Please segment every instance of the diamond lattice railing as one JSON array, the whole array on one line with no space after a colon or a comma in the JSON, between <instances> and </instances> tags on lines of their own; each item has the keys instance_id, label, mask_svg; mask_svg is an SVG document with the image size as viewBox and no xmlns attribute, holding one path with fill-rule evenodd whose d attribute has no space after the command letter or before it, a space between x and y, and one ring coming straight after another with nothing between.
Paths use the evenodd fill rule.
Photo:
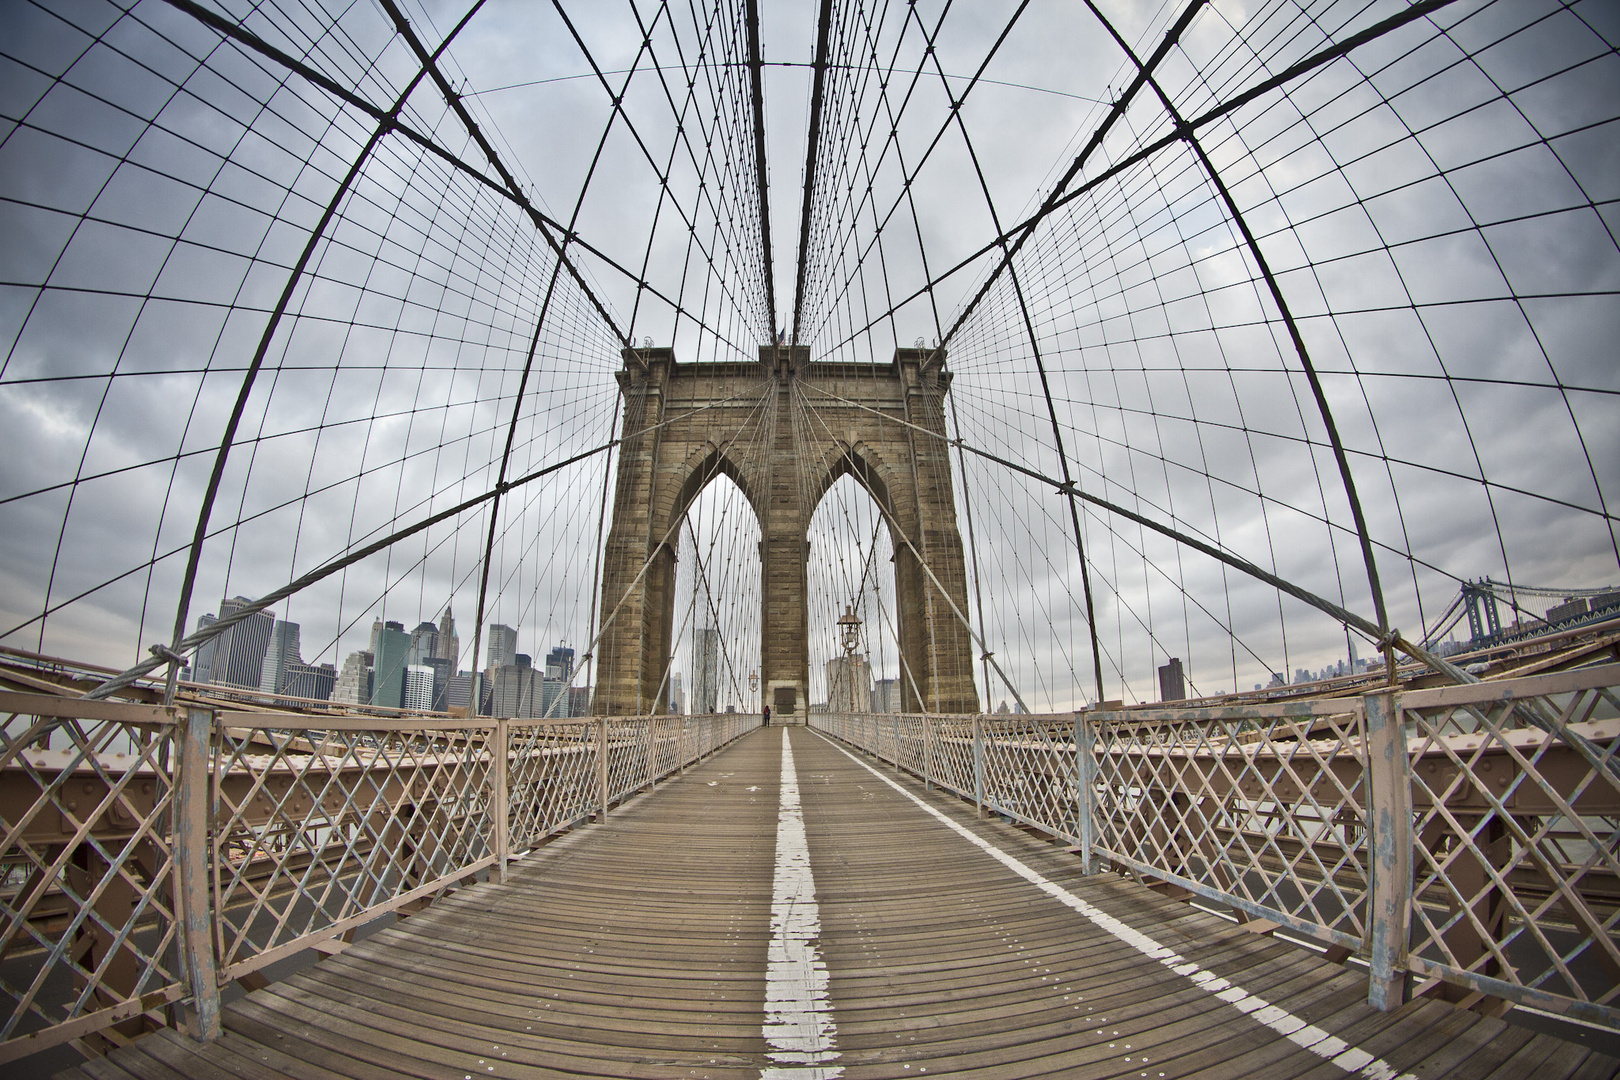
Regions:
<instances>
[{"instance_id":1,"label":"diamond lattice railing","mask_svg":"<svg viewBox=\"0 0 1620 1080\"><path fill-rule=\"evenodd\" d=\"M645 719L613 719L605 722L608 769L608 793L610 801L618 802L652 781L648 766L650 721Z\"/></svg>"},{"instance_id":2,"label":"diamond lattice railing","mask_svg":"<svg viewBox=\"0 0 1620 1080\"><path fill-rule=\"evenodd\" d=\"M126 1036L138 1033L147 1023L142 1015L182 996L182 976L175 968L174 853L170 825L176 794L174 715L158 708L7 693L0 696L5 719L0 732L0 811L3 930L0 935L0 1052L13 1040L32 1035L42 1046L118 1024Z\"/></svg>"},{"instance_id":3,"label":"diamond lattice railing","mask_svg":"<svg viewBox=\"0 0 1620 1080\"><path fill-rule=\"evenodd\" d=\"M816 728L1002 814L1076 841L1089 869L1096 859L1230 907L1240 919L1262 918L1419 978L1418 991L1441 990L1458 1000L1483 994L1566 1013L1613 1028L1620 1024L1620 664L1504 681L1335 699L1209 708L1100 710L1071 717L900 717L838 714L812 718ZM1374 742L1367 718L1375 702L1383 718Z\"/></svg>"},{"instance_id":4,"label":"diamond lattice railing","mask_svg":"<svg viewBox=\"0 0 1620 1080\"><path fill-rule=\"evenodd\" d=\"M1456 986L1571 1012L1613 1026L1620 1019L1620 812L1620 704L1613 667L1572 673L1532 684L1449 688L1403 695L1401 702L1409 754L1416 838L1409 966L1415 973Z\"/></svg>"},{"instance_id":5,"label":"diamond lattice railing","mask_svg":"<svg viewBox=\"0 0 1620 1080\"><path fill-rule=\"evenodd\" d=\"M928 719L933 741L933 778L936 784L971 799L974 793L974 722L967 718L936 717Z\"/></svg>"},{"instance_id":6,"label":"diamond lattice railing","mask_svg":"<svg viewBox=\"0 0 1620 1080\"><path fill-rule=\"evenodd\" d=\"M1334 944L1359 948L1365 937L1370 881L1366 866L1366 773L1360 702L1354 701L1251 707L1236 715L1225 710L1164 710L1096 714L1096 853L1147 877L1164 879L1232 906L1242 917L1263 916Z\"/></svg>"},{"instance_id":7,"label":"diamond lattice railing","mask_svg":"<svg viewBox=\"0 0 1620 1080\"><path fill-rule=\"evenodd\" d=\"M508 816L509 842L514 849L524 849L551 834L581 822L598 809L600 802L594 720L531 722L509 721L508 734Z\"/></svg>"},{"instance_id":8,"label":"diamond lattice railing","mask_svg":"<svg viewBox=\"0 0 1620 1080\"><path fill-rule=\"evenodd\" d=\"M216 814L213 840L219 962L226 976L235 977L310 943L311 937L340 931L387 906L435 893L491 863L494 721L473 725L411 721L409 730L393 726L340 727L329 719L322 730L259 727L258 723L285 724L289 718L226 713L220 731Z\"/></svg>"},{"instance_id":9,"label":"diamond lattice railing","mask_svg":"<svg viewBox=\"0 0 1620 1080\"><path fill-rule=\"evenodd\" d=\"M1033 824L1076 842L1079 837L1079 788L1072 714L1057 716L1020 716L1011 719L987 718L981 722L982 798L987 806L1011 818Z\"/></svg>"}]
</instances>

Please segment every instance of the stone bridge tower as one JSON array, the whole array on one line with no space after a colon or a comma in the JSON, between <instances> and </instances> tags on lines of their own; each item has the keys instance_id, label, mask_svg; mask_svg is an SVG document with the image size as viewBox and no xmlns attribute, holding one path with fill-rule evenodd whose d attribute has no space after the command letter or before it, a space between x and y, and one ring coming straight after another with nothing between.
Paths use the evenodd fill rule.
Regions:
<instances>
[{"instance_id":1,"label":"stone bridge tower","mask_svg":"<svg viewBox=\"0 0 1620 1080\"><path fill-rule=\"evenodd\" d=\"M691 503L710 480L725 474L737 484L761 522L762 587L761 704L771 704L774 720L804 722L808 703L807 529L815 508L834 482L849 473L872 495L888 522L894 555L904 710L976 713L972 638L956 612L968 612L962 540L957 528L947 444L915 429L945 435L944 400L952 378L933 349L898 349L891 364L809 363L807 347L765 346L759 362L679 364L669 348L626 349L618 376L625 411L613 517L607 541L600 610L607 625L598 643L594 709L598 715L632 715L666 711L664 677L673 644L678 527Z\"/></svg>"}]
</instances>

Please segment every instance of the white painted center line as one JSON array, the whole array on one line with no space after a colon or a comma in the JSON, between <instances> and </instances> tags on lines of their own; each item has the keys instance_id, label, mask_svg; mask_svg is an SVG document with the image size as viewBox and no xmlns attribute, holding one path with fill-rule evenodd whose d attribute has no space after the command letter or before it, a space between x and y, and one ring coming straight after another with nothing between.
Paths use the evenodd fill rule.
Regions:
<instances>
[{"instance_id":1,"label":"white painted center line","mask_svg":"<svg viewBox=\"0 0 1620 1080\"><path fill-rule=\"evenodd\" d=\"M1073 894L953 820L845 749L833 743L838 750L929 814L1032 884L1112 935L1194 983L1199 988L1234 1007L1285 1038L1350 1073L1371 1080L1417 1080L1412 1073L1400 1074L1387 1062L1307 1022L1207 970Z\"/></svg>"},{"instance_id":2,"label":"white painted center line","mask_svg":"<svg viewBox=\"0 0 1620 1080\"><path fill-rule=\"evenodd\" d=\"M787 732L783 730L779 809L771 921L772 931L766 976L765 1015L762 1031L772 1064L761 1071L762 1080L832 1080L843 1075L843 1066L829 1064L840 1056L834 1047L835 1029L829 995L829 975L819 952L820 923L793 756Z\"/></svg>"}]
</instances>

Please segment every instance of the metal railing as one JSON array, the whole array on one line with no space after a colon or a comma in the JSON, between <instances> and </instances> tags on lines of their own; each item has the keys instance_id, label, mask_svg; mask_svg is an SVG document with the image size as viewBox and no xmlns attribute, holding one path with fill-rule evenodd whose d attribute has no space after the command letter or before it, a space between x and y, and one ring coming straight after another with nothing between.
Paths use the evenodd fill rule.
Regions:
<instances>
[{"instance_id":1,"label":"metal railing","mask_svg":"<svg viewBox=\"0 0 1620 1080\"><path fill-rule=\"evenodd\" d=\"M1520 679L1337 699L1213 708L1153 708L1019 716L819 715L812 726L1006 818L1069 841L1087 873L1110 866L1179 895L1213 901L1256 929L1280 928L1321 943L1336 958L1357 957L1369 967L1369 1001L1383 1009L1431 991L1466 1006L1494 999L1620 1029L1620 664Z\"/></svg>"},{"instance_id":2,"label":"metal railing","mask_svg":"<svg viewBox=\"0 0 1620 1080\"><path fill-rule=\"evenodd\" d=\"M184 1022L197 1035L218 1032L220 988L305 949L338 952L356 929L384 915L408 913L462 883L504 877L506 864L542 839L589 819L760 725L753 714L547 720L349 717L184 709L0 692L4 744L0 748L0 1064L70 1040L94 1054L162 1023Z\"/></svg>"}]
</instances>

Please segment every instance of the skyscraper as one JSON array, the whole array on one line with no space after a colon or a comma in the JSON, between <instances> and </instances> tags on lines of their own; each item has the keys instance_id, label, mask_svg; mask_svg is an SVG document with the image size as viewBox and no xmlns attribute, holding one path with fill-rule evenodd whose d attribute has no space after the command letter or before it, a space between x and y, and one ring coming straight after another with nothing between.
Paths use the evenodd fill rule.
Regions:
<instances>
[{"instance_id":1,"label":"skyscraper","mask_svg":"<svg viewBox=\"0 0 1620 1080\"><path fill-rule=\"evenodd\" d=\"M274 622L261 668L261 674L258 686L261 691L268 694L278 694L287 688L290 672L295 664L301 665L300 624L284 620Z\"/></svg>"},{"instance_id":2,"label":"skyscraper","mask_svg":"<svg viewBox=\"0 0 1620 1080\"><path fill-rule=\"evenodd\" d=\"M695 632L691 662L692 666L692 711L694 715L718 712L720 680L720 631L716 628L699 628Z\"/></svg>"},{"instance_id":3,"label":"skyscraper","mask_svg":"<svg viewBox=\"0 0 1620 1080\"><path fill-rule=\"evenodd\" d=\"M871 705L873 688L870 669L865 657L857 654L837 656L827 661L825 666L828 691L828 711L835 713L865 712Z\"/></svg>"},{"instance_id":4,"label":"skyscraper","mask_svg":"<svg viewBox=\"0 0 1620 1080\"><path fill-rule=\"evenodd\" d=\"M449 606L447 605L439 623L438 650L435 656L449 661L452 674L456 672L459 659L459 641L455 629L455 622Z\"/></svg>"},{"instance_id":5,"label":"skyscraper","mask_svg":"<svg viewBox=\"0 0 1620 1080\"><path fill-rule=\"evenodd\" d=\"M471 694L472 675L458 673L450 676L447 681L445 706L447 711L464 710L470 713L469 706Z\"/></svg>"},{"instance_id":6,"label":"skyscraper","mask_svg":"<svg viewBox=\"0 0 1620 1080\"><path fill-rule=\"evenodd\" d=\"M405 681L401 707L409 710L423 712L429 711L433 706L434 671L431 667L420 665L407 665L405 672Z\"/></svg>"},{"instance_id":7,"label":"skyscraper","mask_svg":"<svg viewBox=\"0 0 1620 1080\"><path fill-rule=\"evenodd\" d=\"M565 682L572 678L574 666L574 650L563 645L559 645L548 652L546 659L545 672L545 677L549 679L559 679Z\"/></svg>"},{"instance_id":8,"label":"skyscraper","mask_svg":"<svg viewBox=\"0 0 1620 1080\"><path fill-rule=\"evenodd\" d=\"M526 654L517 654L513 663L497 666L492 669L490 714L497 717L531 718L540 715L539 682Z\"/></svg>"},{"instance_id":9,"label":"skyscraper","mask_svg":"<svg viewBox=\"0 0 1620 1080\"><path fill-rule=\"evenodd\" d=\"M346 658L331 696L332 701L353 704L365 704L370 702L372 695L372 671L373 655L368 651L354 651Z\"/></svg>"},{"instance_id":10,"label":"skyscraper","mask_svg":"<svg viewBox=\"0 0 1620 1080\"><path fill-rule=\"evenodd\" d=\"M439 631L437 625L428 621L421 621L411 634L411 647L410 663L419 665L437 656Z\"/></svg>"},{"instance_id":11,"label":"skyscraper","mask_svg":"<svg viewBox=\"0 0 1620 1080\"><path fill-rule=\"evenodd\" d=\"M492 669L512 665L515 661L517 642L517 632L514 628L501 624L490 623L486 655L486 667Z\"/></svg>"},{"instance_id":12,"label":"skyscraper","mask_svg":"<svg viewBox=\"0 0 1620 1080\"><path fill-rule=\"evenodd\" d=\"M260 688L264 661L275 620L271 614L260 611L223 631L214 641L214 648L207 658L208 682L255 690ZM218 621L210 615L198 618L198 628L226 619L252 603L247 597L239 596L221 601ZM199 670L203 668L204 657L199 649Z\"/></svg>"},{"instance_id":13,"label":"skyscraper","mask_svg":"<svg viewBox=\"0 0 1620 1080\"><path fill-rule=\"evenodd\" d=\"M372 704L385 707L400 708L403 704L411 638L404 631L403 624L390 620L385 625L372 631L376 642L373 682Z\"/></svg>"},{"instance_id":14,"label":"skyscraper","mask_svg":"<svg viewBox=\"0 0 1620 1080\"><path fill-rule=\"evenodd\" d=\"M337 672L333 665L326 663L315 665L297 661L284 666L283 683L278 703L292 698L321 700L330 700L334 690Z\"/></svg>"},{"instance_id":15,"label":"skyscraper","mask_svg":"<svg viewBox=\"0 0 1620 1080\"><path fill-rule=\"evenodd\" d=\"M1185 679L1184 670L1180 658L1173 657L1157 669L1161 693L1160 700L1164 702L1186 700Z\"/></svg>"},{"instance_id":16,"label":"skyscraper","mask_svg":"<svg viewBox=\"0 0 1620 1080\"><path fill-rule=\"evenodd\" d=\"M452 674L451 661L440 657L423 657L419 666L429 669L433 676L433 682L430 709L434 711L444 711L447 707L446 694L449 680Z\"/></svg>"},{"instance_id":17,"label":"skyscraper","mask_svg":"<svg viewBox=\"0 0 1620 1080\"><path fill-rule=\"evenodd\" d=\"M211 638L198 647L192 666L190 681L201 683L213 682L213 672L214 660L218 646L218 638ZM197 620L196 630L201 631L217 621L216 616L211 613L200 616Z\"/></svg>"},{"instance_id":18,"label":"skyscraper","mask_svg":"<svg viewBox=\"0 0 1620 1080\"><path fill-rule=\"evenodd\" d=\"M570 715L570 704L567 681L544 677L536 680L539 693L538 707L535 712L536 716L549 719L565 718Z\"/></svg>"}]
</instances>

